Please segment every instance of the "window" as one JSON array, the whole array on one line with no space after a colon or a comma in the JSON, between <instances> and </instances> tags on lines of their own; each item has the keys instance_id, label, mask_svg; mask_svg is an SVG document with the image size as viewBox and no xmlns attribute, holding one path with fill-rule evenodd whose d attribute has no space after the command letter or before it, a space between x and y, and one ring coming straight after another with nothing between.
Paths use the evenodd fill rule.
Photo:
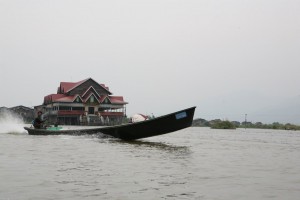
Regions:
<instances>
[{"instance_id":1,"label":"window","mask_svg":"<svg viewBox=\"0 0 300 200\"><path fill-rule=\"evenodd\" d=\"M90 98L90 102L93 103L94 103L94 98L93 94Z\"/></svg>"},{"instance_id":2,"label":"window","mask_svg":"<svg viewBox=\"0 0 300 200\"><path fill-rule=\"evenodd\" d=\"M89 107L88 110L88 114L94 114L95 112L94 111L94 107Z\"/></svg>"},{"instance_id":3,"label":"window","mask_svg":"<svg viewBox=\"0 0 300 200\"><path fill-rule=\"evenodd\" d=\"M84 107L72 107L72 110L75 110L84 111Z\"/></svg>"},{"instance_id":4,"label":"window","mask_svg":"<svg viewBox=\"0 0 300 200\"><path fill-rule=\"evenodd\" d=\"M107 97L104 101L105 104L109 104L110 102Z\"/></svg>"},{"instance_id":5,"label":"window","mask_svg":"<svg viewBox=\"0 0 300 200\"><path fill-rule=\"evenodd\" d=\"M60 105L59 110L71 110L71 107L67 106L61 106Z\"/></svg>"}]
</instances>

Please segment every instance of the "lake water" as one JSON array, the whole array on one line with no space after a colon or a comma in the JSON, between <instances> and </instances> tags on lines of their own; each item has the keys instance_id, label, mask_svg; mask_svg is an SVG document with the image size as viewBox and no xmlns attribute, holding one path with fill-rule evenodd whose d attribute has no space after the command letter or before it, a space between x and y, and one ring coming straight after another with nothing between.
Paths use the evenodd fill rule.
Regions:
<instances>
[{"instance_id":1,"label":"lake water","mask_svg":"<svg viewBox=\"0 0 300 200\"><path fill-rule=\"evenodd\" d=\"M300 195L300 131L261 130L254 129L220 130L215 130L207 128L190 128L169 134L131 142L127 142L99 135L87 136L34 136L28 135L19 126L10 131L6 130L0 133L0 200L37 199L127 199L131 200L150 199L206 199L210 200L257 199L299 199Z\"/></svg>"}]
</instances>

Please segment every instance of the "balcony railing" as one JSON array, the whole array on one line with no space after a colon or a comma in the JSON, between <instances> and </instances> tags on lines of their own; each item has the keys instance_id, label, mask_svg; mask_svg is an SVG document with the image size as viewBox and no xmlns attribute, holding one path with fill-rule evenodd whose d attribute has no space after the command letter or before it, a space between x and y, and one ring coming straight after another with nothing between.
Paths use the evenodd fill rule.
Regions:
<instances>
[{"instance_id":1,"label":"balcony railing","mask_svg":"<svg viewBox=\"0 0 300 200\"><path fill-rule=\"evenodd\" d=\"M100 112L100 115L104 117L105 116L124 116L124 113L122 112Z\"/></svg>"},{"instance_id":2,"label":"balcony railing","mask_svg":"<svg viewBox=\"0 0 300 200\"><path fill-rule=\"evenodd\" d=\"M85 111L81 111L73 110L69 111L65 110L60 110L55 112L57 112L57 115L82 115L86 113ZM96 111L96 112L92 114L98 115L100 113L100 115L104 117L108 116L108 117L112 116L116 116L121 117L119 116L124 116L124 113L122 112L101 112ZM52 112L51 114L53 114Z\"/></svg>"},{"instance_id":3,"label":"balcony railing","mask_svg":"<svg viewBox=\"0 0 300 200\"><path fill-rule=\"evenodd\" d=\"M57 114L60 115L81 115L85 113L85 111L77 110L69 110L71 111L65 110L59 110Z\"/></svg>"}]
</instances>

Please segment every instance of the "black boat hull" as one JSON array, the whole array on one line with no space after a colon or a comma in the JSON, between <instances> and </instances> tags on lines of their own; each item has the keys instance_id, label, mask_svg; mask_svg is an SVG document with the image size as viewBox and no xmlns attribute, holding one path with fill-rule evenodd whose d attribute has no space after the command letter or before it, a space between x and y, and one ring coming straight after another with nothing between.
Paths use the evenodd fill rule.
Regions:
<instances>
[{"instance_id":1,"label":"black boat hull","mask_svg":"<svg viewBox=\"0 0 300 200\"><path fill-rule=\"evenodd\" d=\"M193 107L179 111L166 115L152 119L140 122L122 125L108 127L87 129L67 130L51 131L49 130L35 129L24 127L28 132L28 134L33 135L52 135L69 134L73 135L92 134L102 133L108 135L125 140L132 140L150 137L165 134L183 129L191 126L193 120L194 112L196 107Z\"/></svg>"}]
</instances>

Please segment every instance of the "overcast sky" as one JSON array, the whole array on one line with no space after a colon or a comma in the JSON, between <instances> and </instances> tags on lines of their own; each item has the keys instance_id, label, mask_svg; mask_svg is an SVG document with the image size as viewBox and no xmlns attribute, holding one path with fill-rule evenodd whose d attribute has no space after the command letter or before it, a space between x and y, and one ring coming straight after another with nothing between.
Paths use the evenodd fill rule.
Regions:
<instances>
[{"instance_id":1,"label":"overcast sky","mask_svg":"<svg viewBox=\"0 0 300 200\"><path fill-rule=\"evenodd\" d=\"M94 0L0 0L0 62L1 72L0 89L1 93L0 106L13 106L22 105L31 107L42 103L44 96L55 92L61 81L79 81L90 77L99 82L106 84L115 95L122 95L128 103L127 110L129 115L138 112L148 114L161 115L191 106L198 106L195 117L210 118L224 118L237 119L256 108L266 107L276 101L292 98L300 94L300 0L294 0L112 0L108 1Z\"/></svg>"}]
</instances>

